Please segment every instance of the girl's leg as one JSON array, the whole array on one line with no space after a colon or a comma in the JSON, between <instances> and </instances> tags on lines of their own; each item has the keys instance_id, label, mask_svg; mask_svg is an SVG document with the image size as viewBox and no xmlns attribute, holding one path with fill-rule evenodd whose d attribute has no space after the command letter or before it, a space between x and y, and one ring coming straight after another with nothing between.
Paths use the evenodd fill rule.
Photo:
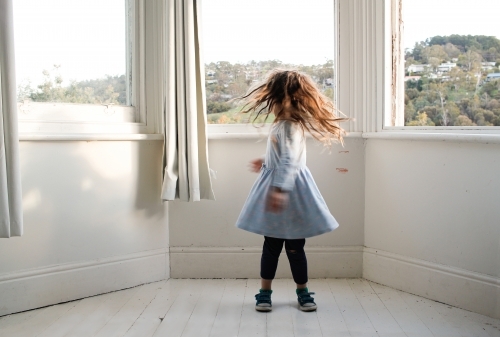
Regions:
<instances>
[{"instance_id":1,"label":"girl's leg","mask_svg":"<svg viewBox=\"0 0 500 337\"><path fill-rule=\"evenodd\" d=\"M294 280L297 285L297 289L304 289L307 287L308 277L307 264L307 260L306 255L304 249L305 243L305 239L296 239L292 240L285 240L285 248L287 256L289 261L292 274Z\"/></svg>"},{"instance_id":2,"label":"girl's leg","mask_svg":"<svg viewBox=\"0 0 500 337\"><path fill-rule=\"evenodd\" d=\"M289 260L292 273L294 280L297 285L297 289L296 292L300 310L305 311L314 311L318 308L311 295L315 294L308 291L307 284L308 280L307 267L307 261L304 249L305 239L300 239L296 240L285 240L285 246L286 252Z\"/></svg>"},{"instance_id":3,"label":"girl's leg","mask_svg":"<svg viewBox=\"0 0 500 337\"><path fill-rule=\"evenodd\" d=\"M261 260L261 289L266 290L272 290L271 285L275 275L278 264L279 257L285 240L276 238L268 237L265 236L265 238Z\"/></svg>"}]
</instances>

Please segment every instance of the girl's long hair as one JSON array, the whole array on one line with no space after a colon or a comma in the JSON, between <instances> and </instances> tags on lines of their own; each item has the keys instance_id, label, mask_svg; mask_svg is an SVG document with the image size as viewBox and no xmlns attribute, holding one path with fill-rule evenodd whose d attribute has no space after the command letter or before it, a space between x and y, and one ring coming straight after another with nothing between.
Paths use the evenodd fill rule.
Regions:
<instances>
[{"instance_id":1,"label":"girl's long hair","mask_svg":"<svg viewBox=\"0 0 500 337\"><path fill-rule=\"evenodd\" d=\"M249 90L247 94L239 98L245 102L241 112L255 114L253 119L254 123L258 117L262 115L267 119L270 113L274 112L276 116L275 122L282 120L290 120L299 124L303 131L309 132L312 136L326 145L331 145L333 141L343 143L344 129L340 127L339 123L350 119L338 117L332 100L321 93L312 79L307 75L298 71L276 69L269 74L264 82ZM283 110L283 103L288 97L293 109Z\"/></svg>"}]
</instances>

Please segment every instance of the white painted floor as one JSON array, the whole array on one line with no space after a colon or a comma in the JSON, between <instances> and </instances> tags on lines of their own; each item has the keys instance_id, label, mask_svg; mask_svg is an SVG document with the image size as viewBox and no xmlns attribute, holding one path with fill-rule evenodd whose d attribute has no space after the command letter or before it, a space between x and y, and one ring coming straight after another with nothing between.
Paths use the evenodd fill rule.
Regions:
<instances>
[{"instance_id":1,"label":"white painted floor","mask_svg":"<svg viewBox=\"0 0 500 337\"><path fill-rule=\"evenodd\" d=\"M6 316L0 318L0 337L33 336L86 336L112 337L117 336L186 336L206 337L289 336L334 337L338 336L437 337L500 337L500 321L402 292L361 279L322 279L310 280L309 288L316 293L317 311L308 313L298 311L293 280L274 280L273 311L269 313L255 312L254 296L259 288L259 280L234 279L220 280L177 280L173 279L44 308Z\"/></svg>"}]
</instances>

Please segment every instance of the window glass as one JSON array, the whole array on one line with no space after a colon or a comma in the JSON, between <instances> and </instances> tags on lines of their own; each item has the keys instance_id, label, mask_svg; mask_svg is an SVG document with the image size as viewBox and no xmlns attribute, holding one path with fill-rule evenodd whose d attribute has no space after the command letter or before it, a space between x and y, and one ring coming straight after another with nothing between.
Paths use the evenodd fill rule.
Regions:
<instances>
[{"instance_id":1,"label":"window glass","mask_svg":"<svg viewBox=\"0 0 500 337\"><path fill-rule=\"evenodd\" d=\"M287 0L204 0L203 5L203 38L204 46L203 55L205 60L208 124L244 123L249 116L239 113L242 105L232 99L243 95L253 85L261 81L270 70L278 67L295 69L308 73L327 96L333 98L335 90L333 62L334 52L334 1L328 0L293 1Z\"/></svg>"},{"instance_id":2,"label":"window glass","mask_svg":"<svg viewBox=\"0 0 500 337\"><path fill-rule=\"evenodd\" d=\"M452 0L403 0L404 39L405 53L405 75L404 79L405 91L405 126L434 126L477 127L500 126L500 31L498 27L498 0L478 0L466 4Z\"/></svg>"},{"instance_id":3,"label":"window glass","mask_svg":"<svg viewBox=\"0 0 500 337\"><path fill-rule=\"evenodd\" d=\"M14 0L14 19L16 66L19 102L50 102L92 104L106 104L125 105L129 102L126 75L126 0Z\"/></svg>"}]
</instances>

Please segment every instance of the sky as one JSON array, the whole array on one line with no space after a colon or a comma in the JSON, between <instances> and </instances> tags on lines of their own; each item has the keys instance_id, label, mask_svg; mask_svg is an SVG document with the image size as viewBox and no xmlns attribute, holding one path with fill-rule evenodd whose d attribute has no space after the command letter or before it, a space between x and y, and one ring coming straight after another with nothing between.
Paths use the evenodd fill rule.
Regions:
<instances>
[{"instance_id":1,"label":"sky","mask_svg":"<svg viewBox=\"0 0 500 337\"><path fill-rule=\"evenodd\" d=\"M18 84L30 77L34 85L38 83L43 79L42 70L51 70L54 64L61 64L60 73L64 80L79 80L100 78L107 74L114 75L125 74L125 0L14 0L14 34L16 53L16 75Z\"/></svg>"},{"instance_id":2,"label":"sky","mask_svg":"<svg viewBox=\"0 0 500 337\"><path fill-rule=\"evenodd\" d=\"M65 81L101 78L107 75L125 74L125 0L14 0L14 11L17 79L20 84L30 78L34 86L43 80L42 69L50 70L54 64L62 65L59 71ZM202 0L202 29L203 53L206 63L218 61L242 62L277 59L287 63L310 65L323 63L334 57L334 0ZM500 36L500 25L498 19L500 8L500 0L403 0L403 13L405 28L404 44L406 48L412 48L416 42L437 35L463 34Z\"/></svg>"},{"instance_id":3,"label":"sky","mask_svg":"<svg viewBox=\"0 0 500 337\"><path fill-rule=\"evenodd\" d=\"M203 0L202 4L204 55L206 62L210 62L224 60L232 62L247 62L253 60L263 60L278 59L286 63L311 65L312 64L322 64L329 59L333 59L334 49L334 0L250 0Z\"/></svg>"},{"instance_id":4,"label":"sky","mask_svg":"<svg viewBox=\"0 0 500 337\"><path fill-rule=\"evenodd\" d=\"M445 36L454 34L465 35L484 35L500 37L500 0L403 0L404 42L405 48L412 49L415 43L437 35Z\"/></svg>"}]
</instances>

